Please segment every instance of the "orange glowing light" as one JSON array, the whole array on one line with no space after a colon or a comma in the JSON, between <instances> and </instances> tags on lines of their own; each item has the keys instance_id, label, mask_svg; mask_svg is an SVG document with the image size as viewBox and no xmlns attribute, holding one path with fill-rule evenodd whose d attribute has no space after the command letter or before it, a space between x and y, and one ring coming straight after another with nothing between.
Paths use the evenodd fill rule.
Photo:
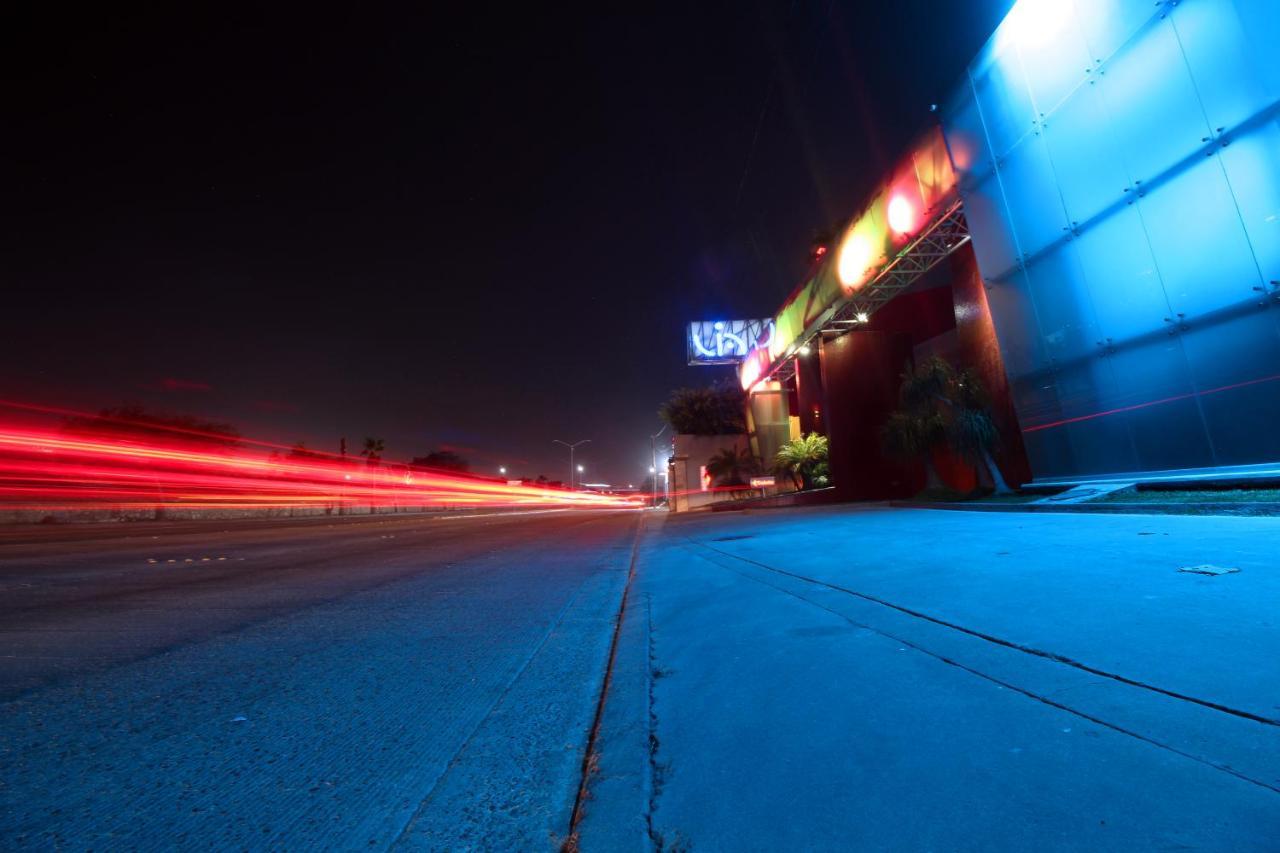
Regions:
<instances>
[{"instance_id":1,"label":"orange glowing light","mask_svg":"<svg viewBox=\"0 0 1280 853\"><path fill-rule=\"evenodd\" d=\"M876 251L869 236L858 231L853 231L841 246L837 262L837 274L841 284L848 288L854 288L862 284L865 276L875 258Z\"/></svg>"},{"instance_id":2,"label":"orange glowing light","mask_svg":"<svg viewBox=\"0 0 1280 853\"><path fill-rule=\"evenodd\" d=\"M913 233L916 229L916 212L910 201L904 195L895 195L890 199L887 209L888 224L892 232L899 235Z\"/></svg>"}]
</instances>

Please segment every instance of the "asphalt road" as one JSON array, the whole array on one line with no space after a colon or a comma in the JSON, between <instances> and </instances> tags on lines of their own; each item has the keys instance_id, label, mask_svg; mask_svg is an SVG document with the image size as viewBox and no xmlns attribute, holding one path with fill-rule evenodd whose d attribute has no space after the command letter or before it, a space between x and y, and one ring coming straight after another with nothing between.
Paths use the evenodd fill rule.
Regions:
<instances>
[{"instance_id":1,"label":"asphalt road","mask_svg":"<svg viewBox=\"0 0 1280 853\"><path fill-rule=\"evenodd\" d=\"M507 515L108 526L0 531L0 849L548 849L567 832L641 514L634 512L558 511Z\"/></svg>"}]
</instances>

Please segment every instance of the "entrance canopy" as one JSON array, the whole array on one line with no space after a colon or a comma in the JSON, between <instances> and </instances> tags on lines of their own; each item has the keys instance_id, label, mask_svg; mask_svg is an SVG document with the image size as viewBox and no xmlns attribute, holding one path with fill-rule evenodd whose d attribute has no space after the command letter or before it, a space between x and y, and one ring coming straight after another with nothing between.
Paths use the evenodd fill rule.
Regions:
<instances>
[{"instance_id":1,"label":"entrance canopy","mask_svg":"<svg viewBox=\"0 0 1280 853\"><path fill-rule=\"evenodd\" d=\"M836 251L829 254L814 276L790 296L774 319L774 335L768 345L755 349L741 364L739 374L743 387L749 390L762 382L788 379L794 373L794 356L815 337L825 332L842 332L868 321L871 315L970 238L956 187L956 181L941 130L935 127L925 134L877 190L863 210L844 231Z\"/></svg>"}]
</instances>

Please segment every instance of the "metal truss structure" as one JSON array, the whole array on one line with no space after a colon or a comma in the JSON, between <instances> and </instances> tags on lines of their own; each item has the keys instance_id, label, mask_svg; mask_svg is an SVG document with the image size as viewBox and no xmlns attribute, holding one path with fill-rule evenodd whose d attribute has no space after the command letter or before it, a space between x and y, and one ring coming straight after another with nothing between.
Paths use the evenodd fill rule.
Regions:
<instances>
[{"instance_id":1,"label":"metal truss structure","mask_svg":"<svg viewBox=\"0 0 1280 853\"><path fill-rule=\"evenodd\" d=\"M881 272L844 300L837 302L803 338L801 346L806 347L822 335L836 337L866 324L877 310L917 281L934 267L971 239L961 201L956 201L939 216L912 242L903 248L899 253ZM794 355L788 355L777 362L763 379L788 381L796 372Z\"/></svg>"}]
</instances>

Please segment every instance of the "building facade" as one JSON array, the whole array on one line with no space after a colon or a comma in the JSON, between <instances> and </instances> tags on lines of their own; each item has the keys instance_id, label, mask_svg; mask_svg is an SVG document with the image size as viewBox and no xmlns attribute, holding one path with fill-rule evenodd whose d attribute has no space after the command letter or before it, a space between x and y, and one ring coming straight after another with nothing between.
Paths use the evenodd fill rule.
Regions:
<instances>
[{"instance_id":1,"label":"building facade","mask_svg":"<svg viewBox=\"0 0 1280 853\"><path fill-rule=\"evenodd\" d=\"M845 497L881 497L914 492L921 476L883 458L877 433L895 404L899 377L906 364L933 353L978 370L990 390L1004 441L1000 464L1011 481L1069 482L1280 473L1280 65L1270 53L1280 41L1280 3L1268 0L1019 0L971 66L931 129L885 179L814 273L780 308L770 346L752 353L739 368L744 388L784 401L802 429L830 436L833 480ZM962 489L973 475L952 463L951 482Z\"/></svg>"}]
</instances>

